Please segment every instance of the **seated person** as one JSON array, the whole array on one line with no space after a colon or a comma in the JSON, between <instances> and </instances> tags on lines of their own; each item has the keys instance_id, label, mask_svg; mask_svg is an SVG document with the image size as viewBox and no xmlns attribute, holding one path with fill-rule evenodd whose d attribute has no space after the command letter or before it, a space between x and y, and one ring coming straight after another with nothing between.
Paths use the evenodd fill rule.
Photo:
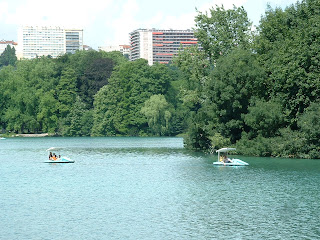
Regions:
<instances>
[{"instance_id":1,"label":"seated person","mask_svg":"<svg viewBox=\"0 0 320 240\"><path fill-rule=\"evenodd\" d=\"M224 156L224 158L223 162L226 163L232 163L232 160L230 159L226 156Z\"/></svg>"}]
</instances>

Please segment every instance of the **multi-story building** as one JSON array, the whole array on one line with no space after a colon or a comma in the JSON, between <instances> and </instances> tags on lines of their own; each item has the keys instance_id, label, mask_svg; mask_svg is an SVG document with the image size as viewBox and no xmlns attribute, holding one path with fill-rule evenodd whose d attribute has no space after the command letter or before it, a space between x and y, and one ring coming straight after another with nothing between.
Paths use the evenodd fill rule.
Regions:
<instances>
[{"instance_id":1,"label":"multi-story building","mask_svg":"<svg viewBox=\"0 0 320 240\"><path fill-rule=\"evenodd\" d=\"M67 53L73 53L77 50L83 50L83 30L77 29L66 29L59 27L33 26L24 26L19 29L18 34L18 46L19 58L25 58L30 59L35 58L38 56L46 56L50 55L54 58Z\"/></svg>"},{"instance_id":2,"label":"multi-story building","mask_svg":"<svg viewBox=\"0 0 320 240\"><path fill-rule=\"evenodd\" d=\"M173 56L178 53L180 49L185 47L194 46L198 44L197 38L194 36L194 32L191 30L167 30L145 29L139 29L130 33L130 39L131 47L130 60L133 61L137 59L142 58L147 59L150 66L156 62L167 64L172 61Z\"/></svg>"},{"instance_id":3,"label":"multi-story building","mask_svg":"<svg viewBox=\"0 0 320 240\"><path fill-rule=\"evenodd\" d=\"M78 50L83 50L83 30L70 29L66 29L65 31L66 43L66 53L73 53L77 51Z\"/></svg>"},{"instance_id":4,"label":"multi-story building","mask_svg":"<svg viewBox=\"0 0 320 240\"><path fill-rule=\"evenodd\" d=\"M13 41L10 41L0 40L0 55L2 54L7 47L9 45L12 49L14 46L15 50L17 47L17 43Z\"/></svg>"},{"instance_id":5,"label":"multi-story building","mask_svg":"<svg viewBox=\"0 0 320 240\"><path fill-rule=\"evenodd\" d=\"M129 45L119 45L115 46L108 46L98 47L98 49L104 51L108 52L115 51L119 51L124 55L129 57L130 53L130 50L131 46Z\"/></svg>"}]
</instances>

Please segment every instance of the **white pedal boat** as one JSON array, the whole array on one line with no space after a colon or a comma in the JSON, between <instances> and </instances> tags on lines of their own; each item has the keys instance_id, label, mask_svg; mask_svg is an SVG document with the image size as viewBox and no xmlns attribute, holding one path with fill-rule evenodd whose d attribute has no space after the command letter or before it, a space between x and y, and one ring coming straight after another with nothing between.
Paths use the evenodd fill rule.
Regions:
<instances>
[{"instance_id":1,"label":"white pedal boat","mask_svg":"<svg viewBox=\"0 0 320 240\"><path fill-rule=\"evenodd\" d=\"M67 157L61 155L57 153L63 149L63 148L52 147L48 149L47 148L47 152L49 152L48 160L44 162L47 163L74 163L75 161Z\"/></svg>"},{"instance_id":2,"label":"white pedal boat","mask_svg":"<svg viewBox=\"0 0 320 240\"><path fill-rule=\"evenodd\" d=\"M249 165L249 164L239 159L232 159L228 157L228 152L236 150L235 148L222 148L216 151L218 154L218 160L217 162L213 162L214 165L225 166L245 166Z\"/></svg>"}]
</instances>

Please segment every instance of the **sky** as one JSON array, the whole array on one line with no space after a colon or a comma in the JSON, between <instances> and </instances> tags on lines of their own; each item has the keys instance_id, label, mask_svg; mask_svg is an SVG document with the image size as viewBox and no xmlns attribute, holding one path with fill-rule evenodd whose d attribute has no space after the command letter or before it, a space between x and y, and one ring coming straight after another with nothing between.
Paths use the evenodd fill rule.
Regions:
<instances>
[{"instance_id":1,"label":"sky","mask_svg":"<svg viewBox=\"0 0 320 240\"><path fill-rule=\"evenodd\" d=\"M258 25L262 15L264 15L267 4L284 9L288 6L297 2L297 0L163 0L159 1L149 0L92 0L88 1L70 0L0 0L0 40L12 40L17 41L17 31L19 27L23 25L38 26L59 26L69 28L79 28L84 30L84 44L96 49L101 46L129 44L129 33L140 28L173 29L192 29L194 26L194 19L197 14L197 10L204 13L214 6L223 4L226 9L232 8L233 4L238 7L243 6L247 12L250 19L254 25Z\"/></svg>"}]
</instances>

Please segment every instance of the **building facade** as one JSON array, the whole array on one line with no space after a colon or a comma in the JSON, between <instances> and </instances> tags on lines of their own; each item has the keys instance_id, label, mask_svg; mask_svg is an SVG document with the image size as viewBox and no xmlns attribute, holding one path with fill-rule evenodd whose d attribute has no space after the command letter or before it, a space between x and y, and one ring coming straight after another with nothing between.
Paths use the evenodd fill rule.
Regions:
<instances>
[{"instance_id":1,"label":"building facade","mask_svg":"<svg viewBox=\"0 0 320 240\"><path fill-rule=\"evenodd\" d=\"M73 53L77 50L83 50L83 30L77 29L66 29L59 27L33 26L24 26L19 29L18 34L18 52L19 58L23 58L30 59L42 56L47 56L49 55L55 58L66 53Z\"/></svg>"},{"instance_id":2,"label":"building facade","mask_svg":"<svg viewBox=\"0 0 320 240\"><path fill-rule=\"evenodd\" d=\"M119 51L124 55L129 57L130 53L130 50L131 46L129 45L117 45L115 46L108 46L98 47L99 50L109 52L115 51Z\"/></svg>"},{"instance_id":3,"label":"building facade","mask_svg":"<svg viewBox=\"0 0 320 240\"><path fill-rule=\"evenodd\" d=\"M17 43L13 41L10 41L0 40L0 55L2 54L7 47L9 45L12 49L14 46L15 50L17 47Z\"/></svg>"},{"instance_id":4,"label":"building facade","mask_svg":"<svg viewBox=\"0 0 320 240\"><path fill-rule=\"evenodd\" d=\"M192 30L167 30L145 29L139 29L130 33L130 41L131 45L130 60L133 61L137 59L142 58L147 60L149 65L151 65L157 62L167 64L171 62L174 55L176 55L181 48L183 48L198 45L197 37L196 39Z\"/></svg>"},{"instance_id":5,"label":"building facade","mask_svg":"<svg viewBox=\"0 0 320 240\"><path fill-rule=\"evenodd\" d=\"M78 50L83 50L83 30L70 29L66 29L65 31L66 43L66 53L74 53Z\"/></svg>"}]
</instances>

